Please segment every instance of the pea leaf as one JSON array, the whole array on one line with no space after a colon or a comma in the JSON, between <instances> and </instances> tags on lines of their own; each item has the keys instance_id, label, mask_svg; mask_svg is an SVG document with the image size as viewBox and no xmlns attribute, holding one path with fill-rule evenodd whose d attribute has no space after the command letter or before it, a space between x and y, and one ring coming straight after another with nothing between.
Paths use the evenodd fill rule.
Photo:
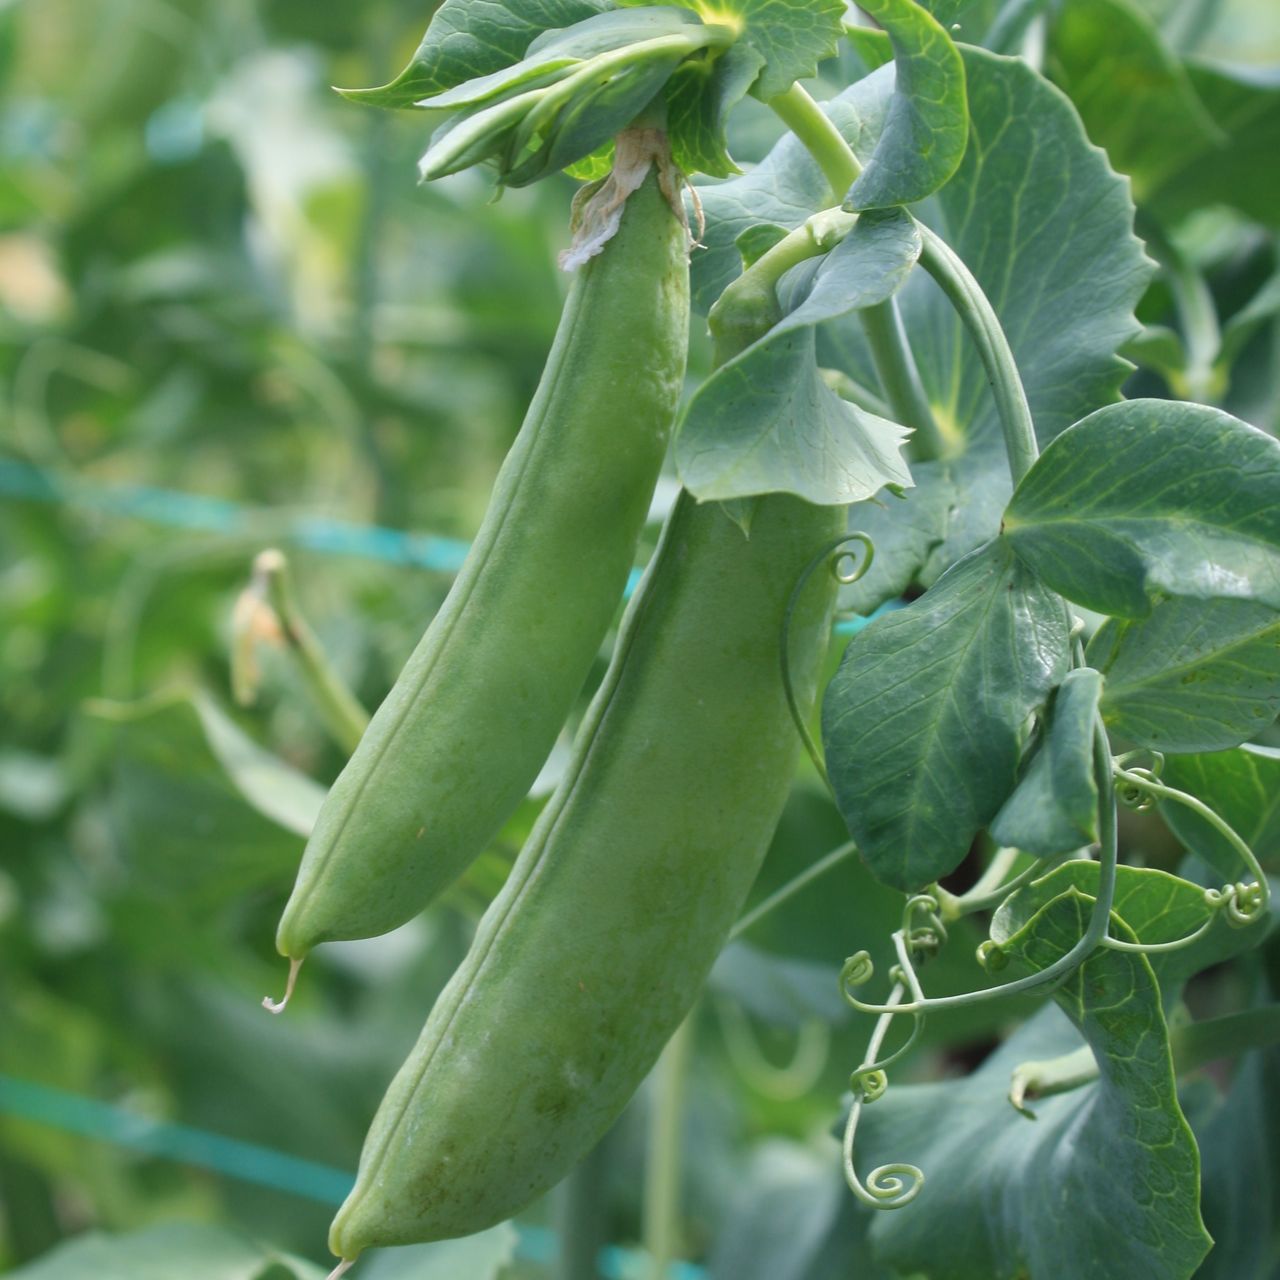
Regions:
<instances>
[{"instance_id":1,"label":"pea leaf","mask_svg":"<svg viewBox=\"0 0 1280 1280\"><path fill-rule=\"evenodd\" d=\"M1149 945L1170 943L1187 936L1212 920L1210 929L1193 943L1174 951L1149 953L1146 958L1158 982L1166 1008L1177 1001L1187 980L1198 972L1254 948L1268 929L1269 921L1263 918L1243 927L1232 927L1222 911L1216 911L1206 903L1203 886L1153 868L1122 866L1118 867L1113 913L1138 942ZM991 925L991 938L1002 944L1021 930L1037 913L1064 893L1075 890L1091 898L1096 896L1100 868L1095 861L1069 862L1014 893L996 912Z\"/></svg>"},{"instance_id":2,"label":"pea leaf","mask_svg":"<svg viewBox=\"0 0 1280 1280\"><path fill-rule=\"evenodd\" d=\"M991 836L1001 844L1041 856L1068 852L1096 841L1098 796L1093 757L1096 718L1103 680L1096 670L1083 668L1070 672L1055 693L1046 730L1015 789L990 826Z\"/></svg>"},{"instance_id":3,"label":"pea leaf","mask_svg":"<svg viewBox=\"0 0 1280 1280\"><path fill-rule=\"evenodd\" d=\"M647 9L642 11L608 12L589 18L566 29L547 31L533 41L525 57L512 65L462 82L418 104L434 111L476 107L508 98L518 92L561 80L591 58L665 35L682 34L701 25L694 15L679 10Z\"/></svg>"},{"instance_id":4,"label":"pea leaf","mask_svg":"<svg viewBox=\"0 0 1280 1280\"><path fill-rule=\"evenodd\" d=\"M920 237L914 224L900 210L881 215L865 215L829 254L791 269L779 284L778 297L785 315L767 334L713 373L687 406L676 443L676 461L683 484L699 499L730 499L777 491L791 492L817 504L842 504L866 497L888 484L910 485L910 474L899 454L907 431L838 397L822 380L815 359L815 326L835 316L884 301L900 287L920 253Z\"/></svg>"},{"instance_id":5,"label":"pea leaf","mask_svg":"<svg viewBox=\"0 0 1280 1280\"><path fill-rule=\"evenodd\" d=\"M663 4L679 5L699 12L706 21L729 23L740 26L739 40L755 49L763 60L762 70L751 92L761 99L766 100L786 91L795 81L813 76L820 61L836 54L846 12L844 0L672 0L657 0ZM653 0L620 0L621 8Z\"/></svg>"},{"instance_id":6,"label":"pea leaf","mask_svg":"<svg viewBox=\"0 0 1280 1280\"><path fill-rule=\"evenodd\" d=\"M686 174L701 173L722 178L740 171L728 152L727 125L729 113L744 97L758 76L764 60L760 52L748 44L736 44L716 57L689 58L676 69L667 90L668 130L675 164Z\"/></svg>"},{"instance_id":7,"label":"pea leaf","mask_svg":"<svg viewBox=\"0 0 1280 1280\"><path fill-rule=\"evenodd\" d=\"M520 62L533 40L547 30L567 27L614 7L610 0L491 0L480 6L469 0L446 0L435 13L423 39L408 65L392 82L379 88L343 91L347 97L376 106L395 108L417 106L422 100L480 76L488 75Z\"/></svg>"},{"instance_id":8,"label":"pea leaf","mask_svg":"<svg viewBox=\"0 0 1280 1280\"><path fill-rule=\"evenodd\" d=\"M997 541L960 561L914 604L876 620L853 638L824 698L823 733L829 773L837 802L869 868L879 880L908 892L918 890L954 869L963 860L978 830L990 822L1014 788L1025 723L1066 672L1067 618L1061 603Z\"/></svg>"},{"instance_id":9,"label":"pea leaf","mask_svg":"<svg viewBox=\"0 0 1280 1280\"><path fill-rule=\"evenodd\" d=\"M859 0L859 5L885 29L892 43L896 70L895 87L879 140L863 171L846 196L845 207L851 211L914 203L940 189L956 171L966 148L968 130L964 63L950 37L937 20L913 0Z\"/></svg>"},{"instance_id":10,"label":"pea leaf","mask_svg":"<svg viewBox=\"0 0 1280 1280\"><path fill-rule=\"evenodd\" d=\"M1214 5L1204 5L1198 0L1136 0L1138 7L1145 11L1178 52L1195 63L1235 77L1244 82L1259 84L1280 82L1280 12L1270 0L1215 0Z\"/></svg>"},{"instance_id":11,"label":"pea leaf","mask_svg":"<svg viewBox=\"0 0 1280 1280\"><path fill-rule=\"evenodd\" d=\"M1258 734L1280 714L1280 613L1249 601L1172 598L1156 606L1148 617L1137 622L1109 620L1094 636L1088 648L1089 660L1105 674L1107 682L1101 710L1109 730L1130 742L1168 752L1216 751L1236 746Z\"/></svg>"},{"instance_id":12,"label":"pea leaf","mask_svg":"<svg viewBox=\"0 0 1280 1280\"><path fill-rule=\"evenodd\" d=\"M1098 410L1054 441L1020 484L1004 516L1004 535L1023 560L1062 595L1098 612L1131 619L1147 616L1155 594L1252 599L1280 609L1280 441L1213 408L1165 401L1135 400Z\"/></svg>"},{"instance_id":13,"label":"pea leaf","mask_svg":"<svg viewBox=\"0 0 1280 1280\"><path fill-rule=\"evenodd\" d=\"M1170 785L1193 794L1226 820L1262 860L1273 865L1280 859L1280 750L1248 744L1235 750L1168 757L1162 779ZM1184 805L1162 801L1159 812L1186 847L1201 857L1230 882L1241 878L1240 860L1228 841L1216 829Z\"/></svg>"},{"instance_id":14,"label":"pea leaf","mask_svg":"<svg viewBox=\"0 0 1280 1280\"><path fill-rule=\"evenodd\" d=\"M911 1210L877 1215L870 1229L876 1259L904 1273L922 1271L933 1280L985 1280L1026 1275L1064 1280L1096 1280L1100 1275L1188 1280L1211 1245L1199 1217L1197 1150L1178 1103L1160 998L1150 966L1142 956L1100 949L1054 995L1059 1008L1047 1007L963 1081L893 1087L863 1115L855 1156L859 1169L908 1159L925 1170L926 1183ZM1081 1040L1063 1014L1081 1031L1100 1067L1098 1081L1036 1103L1036 1121L1030 1122L1006 1101L1012 1070L1024 1061L1058 1057L1077 1048ZM1084 929L1093 901L1074 891L1059 896L1003 944L1017 963L1037 971L1064 954Z\"/></svg>"}]
</instances>

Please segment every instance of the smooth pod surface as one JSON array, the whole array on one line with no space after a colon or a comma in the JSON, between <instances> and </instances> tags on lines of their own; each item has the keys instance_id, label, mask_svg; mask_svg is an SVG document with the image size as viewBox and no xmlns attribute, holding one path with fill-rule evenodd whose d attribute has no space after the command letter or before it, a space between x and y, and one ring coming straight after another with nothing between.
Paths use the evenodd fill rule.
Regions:
<instances>
[{"instance_id":1,"label":"smooth pod surface","mask_svg":"<svg viewBox=\"0 0 1280 1280\"><path fill-rule=\"evenodd\" d=\"M526 793L551 750L619 604L667 444L684 376L689 313L686 229L661 191L656 165L626 203L616 235L576 274L539 388L497 480L486 517L451 591L325 801L277 933L278 950L296 960L322 941L375 936L415 916L479 854Z\"/></svg>"},{"instance_id":2,"label":"smooth pod surface","mask_svg":"<svg viewBox=\"0 0 1280 1280\"><path fill-rule=\"evenodd\" d=\"M333 1252L350 1259L367 1247L435 1240L477 1232L518 1212L567 1173L617 1117L696 998L757 873L784 804L800 744L781 679L781 630L789 595L817 553L843 530L844 510L777 495L760 500L748 541L717 504L699 506L682 493L623 625L613 662L578 734L569 771L536 824L503 889L483 918L469 953L436 1003L417 1045L389 1088L367 1137L356 1186L334 1221L330 1241ZM834 604L835 580L820 570L799 598L791 630L790 663L800 706L811 707Z\"/></svg>"}]
</instances>

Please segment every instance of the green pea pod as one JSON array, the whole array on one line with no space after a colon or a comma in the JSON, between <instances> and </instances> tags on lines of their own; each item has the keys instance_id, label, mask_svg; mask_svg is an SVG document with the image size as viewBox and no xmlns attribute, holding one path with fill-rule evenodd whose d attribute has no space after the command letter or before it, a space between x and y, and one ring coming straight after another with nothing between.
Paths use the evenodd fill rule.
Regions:
<instances>
[{"instance_id":1,"label":"green pea pod","mask_svg":"<svg viewBox=\"0 0 1280 1280\"><path fill-rule=\"evenodd\" d=\"M521 430L500 472L485 520L453 588L329 794L305 851L298 879L278 929L277 949L296 963L318 942L380 935L414 916L479 854L526 793L551 750L619 604L663 458L683 382L689 313L686 227L672 207L678 196L662 133L638 128L620 136L615 176L597 193L612 212L625 196L617 231L576 275L546 369Z\"/></svg>"},{"instance_id":2,"label":"green pea pod","mask_svg":"<svg viewBox=\"0 0 1280 1280\"><path fill-rule=\"evenodd\" d=\"M540 816L503 889L483 917L469 953L438 1000L416 1046L386 1093L367 1138L355 1187L334 1221L329 1244L348 1260L366 1248L455 1237L485 1229L522 1209L566 1174L616 1118L692 1005L754 880L786 798L800 743L782 683L780 635L789 597L816 554L842 531L845 511L777 494L759 501L748 540L716 503L700 507L682 494L625 620L612 663L576 739L570 770ZM835 601L835 577L821 572L800 593L790 627L789 662L800 707L811 707Z\"/></svg>"}]
</instances>

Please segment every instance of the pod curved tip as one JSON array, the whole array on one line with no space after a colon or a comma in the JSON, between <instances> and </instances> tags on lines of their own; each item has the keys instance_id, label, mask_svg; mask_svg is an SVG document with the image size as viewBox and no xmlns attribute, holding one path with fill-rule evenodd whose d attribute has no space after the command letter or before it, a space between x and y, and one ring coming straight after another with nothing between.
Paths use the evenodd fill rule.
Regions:
<instances>
[{"instance_id":1,"label":"pod curved tip","mask_svg":"<svg viewBox=\"0 0 1280 1280\"><path fill-rule=\"evenodd\" d=\"M279 1001L275 1001L268 997L263 998L262 1004L265 1009L274 1015L279 1015L285 1010L294 992L299 971L303 962L303 957L296 957L291 959L289 972L283 997ZM342 1273L334 1272L335 1276Z\"/></svg>"}]
</instances>

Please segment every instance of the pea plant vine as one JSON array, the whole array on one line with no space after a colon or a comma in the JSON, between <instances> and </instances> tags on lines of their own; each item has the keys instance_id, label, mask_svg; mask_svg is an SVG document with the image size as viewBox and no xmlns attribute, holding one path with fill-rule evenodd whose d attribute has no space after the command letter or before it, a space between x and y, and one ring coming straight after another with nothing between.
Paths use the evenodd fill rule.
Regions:
<instances>
[{"instance_id":1,"label":"pea plant vine","mask_svg":"<svg viewBox=\"0 0 1280 1280\"><path fill-rule=\"evenodd\" d=\"M426 181L487 164L503 187L521 187L563 170L586 182L565 266L595 273L635 246L634 206L652 168L659 191L645 215L688 236L694 305L707 315L715 367L679 410L672 454L683 492L623 628L610 673L580 732L574 763L374 1122L359 1181L333 1229L342 1272L366 1246L464 1234L521 1208L581 1158L617 1114L693 1002L736 916L738 934L848 857L904 898L887 973L877 973L868 940L852 938L839 992L870 1029L851 1074L842 1127L843 1171L876 1274L970 1277L1192 1277L1212 1247L1200 1215L1199 1154L1176 1090L1178 1054L1236 1053L1276 1039L1270 1010L1179 1025L1181 989L1196 973L1258 947L1273 908L1245 783L1276 787L1275 754L1252 743L1280 709L1280 441L1213 406L1119 395L1141 339L1134 312L1156 268L1136 233L1130 185L1088 139L1076 107L1025 58L1045 17L1036 4L1005 4L987 30L987 48L957 42L946 23L971 8L944 0L861 0L857 22L841 0L636 4L606 0L446 0L399 78L351 98L421 111L433 132L421 166ZM390 799L352 820L373 776L404 796L425 753L388 766L383 745L411 721L436 658L415 658L415 684L375 718L319 827L280 946L294 963L317 941L384 931L421 906L419 810ZM681 886L649 906L670 914L671 954L587 954L555 939L549 921L591 911L648 833L724 866L724 883ZM640 792L671 779L652 763L646 717L688 698L668 682L682 661L690 672L740 671L757 741L735 743L727 705L689 712L692 739L727 763L703 798L736 818L706 822L696 782L682 798ZM748 916L738 915L779 813L799 736L852 838ZM889 1085L934 1014L1031 994L1053 999L973 1074L952 1084ZM1121 809L1160 810L1193 857L1178 873L1120 862ZM981 989L930 995L929 967L966 917L985 920ZM728 117L749 96L770 108L786 131L767 157L743 173L729 154ZM876 618L849 642L821 701L821 735L812 733L818 649L837 599L842 610ZM592 1018L529 976L553 962L617 984ZM598 864L586 807L616 802L637 848ZM365 875L370 821L400 850L380 881L358 883L333 841L352 840ZM558 703L512 771L508 811L545 756L565 709ZM852 83L821 103L800 84L838 54ZM643 923L620 878L606 915L622 937ZM585 670L618 575L600 577L597 632L580 637ZM977 849L986 865L966 891L943 887ZM594 290L603 316L627 304L618 279ZM758 749L771 774L766 786L733 762ZM1198 347L1183 389L1213 385ZM499 1124L485 1100L506 1093L516 1072L515 1100ZM526 1074L493 1047L530 1043ZM441 882L477 851L457 840ZM356 739L363 716L330 690ZM681 804L679 830L647 810ZM584 380L589 357L559 356ZM323 658L300 644L324 688ZM653 430L674 407L657 398Z\"/></svg>"}]
</instances>

